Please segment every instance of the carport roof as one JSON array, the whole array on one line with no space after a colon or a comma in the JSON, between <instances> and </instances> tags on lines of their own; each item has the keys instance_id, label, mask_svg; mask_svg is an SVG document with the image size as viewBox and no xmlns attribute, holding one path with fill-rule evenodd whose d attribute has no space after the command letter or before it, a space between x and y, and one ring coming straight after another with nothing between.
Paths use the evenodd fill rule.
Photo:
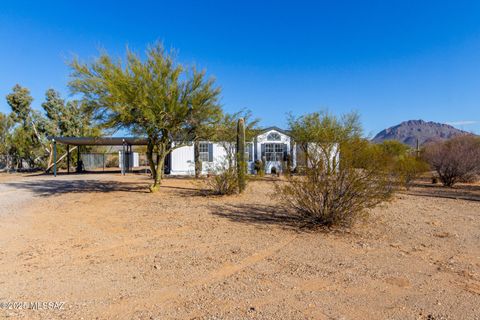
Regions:
<instances>
[{"instance_id":1,"label":"carport roof","mask_svg":"<svg viewBox=\"0 0 480 320\"><path fill-rule=\"evenodd\" d=\"M124 144L129 145L147 145L149 141L145 138L141 137L50 137L49 139L58 143L77 146L82 145L99 145L116 146L120 146Z\"/></svg>"}]
</instances>

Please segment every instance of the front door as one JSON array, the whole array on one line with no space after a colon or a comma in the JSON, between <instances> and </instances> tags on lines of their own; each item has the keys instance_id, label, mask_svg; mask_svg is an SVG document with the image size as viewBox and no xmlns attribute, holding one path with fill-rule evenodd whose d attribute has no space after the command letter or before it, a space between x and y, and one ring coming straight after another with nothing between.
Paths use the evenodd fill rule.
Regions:
<instances>
[{"instance_id":1,"label":"front door","mask_svg":"<svg viewBox=\"0 0 480 320\"><path fill-rule=\"evenodd\" d=\"M286 145L281 143L265 143L264 146L265 167L265 173L278 173L282 172L283 166L284 157L286 150Z\"/></svg>"}]
</instances>

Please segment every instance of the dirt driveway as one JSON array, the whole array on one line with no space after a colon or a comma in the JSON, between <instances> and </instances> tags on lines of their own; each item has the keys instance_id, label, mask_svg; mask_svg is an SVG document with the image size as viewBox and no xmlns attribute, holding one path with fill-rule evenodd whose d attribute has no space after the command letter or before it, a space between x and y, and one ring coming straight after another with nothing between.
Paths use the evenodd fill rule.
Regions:
<instances>
[{"instance_id":1,"label":"dirt driveway","mask_svg":"<svg viewBox=\"0 0 480 320\"><path fill-rule=\"evenodd\" d=\"M416 194L401 194L391 204L375 209L368 221L345 233L312 232L300 227L302 222L283 214L271 197L274 184L270 181L252 181L244 195L224 198L203 195L196 183L188 179L167 179L158 194L147 194L148 179L141 175L94 174L51 177L0 176L0 304L0 318L27 319L480 319L480 201L449 199ZM36 310L13 307L10 302L49 302L63 302L59 311L54 305Z\"/></svg>"}]
</instances>

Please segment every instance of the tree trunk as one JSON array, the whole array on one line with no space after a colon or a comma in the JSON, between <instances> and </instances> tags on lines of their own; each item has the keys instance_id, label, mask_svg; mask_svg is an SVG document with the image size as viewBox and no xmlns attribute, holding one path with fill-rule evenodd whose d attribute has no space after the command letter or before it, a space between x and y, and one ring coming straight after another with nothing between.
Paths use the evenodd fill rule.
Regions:
<instances>
[{"instance_id":1,"label":"tree trunk","mask_svg":"<svg viewBox=\"0 0 480 320\"><path fill-rule=\"evenodd\" d=\"M149 142L147 149L147 156L149 160L150 166L152 173L152 177L154 181L152 185L149 188L151 192L155 192L159 190L161 183L161 181L164 175L164 165L166 156L171 152L171 147L169 141L162 141L156 144L157 150L157 156L156 163L154 163L153 158L153 151L155 146L153 142Z\"/></svg>"},{"instance_id":2,"label":"tree trunk","mask_svg":"<svg viewBox=\"0 0 480 320\"><path fill-rule=\"evenodd\" d=\"M202 164L200 160L200 142L195 139L194 144L194 154L195 172L195 178L198 179L201 173L202 169Z\"/></svg>"},{"instance_id":3,"label":"tree trunk","mask_svg":"<svg viewBox=\"0 0 480 320\"><path fill-rule=\"evenodd\" d=\"M156 187L158 181L158 177L157 168L155 163L153 159L153 154L154 146L153 142L149 140L148 142L147 149L147 157L149 164L150 169L154 182L149 188L151 192L157 191L158 187ZM158 154L157 156L157 162L158 160Z\"/></svg>"}]
</instances>

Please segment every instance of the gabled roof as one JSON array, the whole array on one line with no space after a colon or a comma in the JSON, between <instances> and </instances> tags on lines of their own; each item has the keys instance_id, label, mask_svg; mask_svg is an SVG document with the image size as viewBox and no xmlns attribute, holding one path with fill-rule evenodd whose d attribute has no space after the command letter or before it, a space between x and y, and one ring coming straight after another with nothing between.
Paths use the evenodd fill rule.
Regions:
<instances>
[{"instance_id":1,"label":"gabled roof","mask_svg":"<svg viewBox=\"0 0 480 320\"><path fill-rule=\"evenodd\" d=\"M280 128L276 126L269 126L271 127L267 127L260 130L259 134L262 134L272 130L274 130L288 136L290 136L290 132L289 130L285 130Z\"/></svg>"}]
</instances>

